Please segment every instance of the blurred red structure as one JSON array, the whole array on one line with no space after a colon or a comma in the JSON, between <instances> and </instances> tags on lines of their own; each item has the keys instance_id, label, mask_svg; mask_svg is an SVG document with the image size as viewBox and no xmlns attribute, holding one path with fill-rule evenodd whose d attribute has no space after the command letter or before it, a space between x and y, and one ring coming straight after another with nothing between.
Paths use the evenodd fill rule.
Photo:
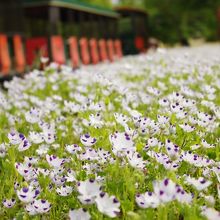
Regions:
<instances>
[{"instance_id":1,"label":"blurred red structure","mask_svg":"<svg viewBox=\"0 0 220 220\"><path fill-rule=\"evenodd\" d=\"M97 40L94 38L92 38L92 40L91 38L89 42L91 54L91 59L93 64L97 64L99 61L99 56L98 49Z\"/></svg>"},{"instance_id":2,"label":"blurred red structure","mask_svg":"<svg viewBox=\"0 0 220 220\"><path fill-rule=\"evenodd\" d=\"M81 58L83 64L88 65L90 62L90 57L89 53L88 42L87 38L83 37L82 39L81 37L79 44L80 44Z\"/></svg>"},{"instance_id":3,"label":"blurred red structure","mask_svg":"<svg viewBox=\"0 0 220 220\"><path fill-rule=\"evenodd\" d=\"M61 36L52 36L50 40L51 45L52 61L55 62L59 64L65 64L66 62L64 46L63 40Z\"/></svg>"},{"instance_id":4,"label":"blurred red structure","mask_svg":"<svg viewBox=\"0 0 220 220\"><path fill-rule=\"evenodd\" d=\"M118 39L117 38L114 42L115 51L118 58L121 58L123 55L121 41Z\"/></svg>"},{"instance_id":5,"label":"blurred red structure","mask_svg":"<svg viewBox=\"0 0 220 220\"><path fill-rule=\"evenodd\" d=\"M40 58L41 56L46 57L48 57L48 43L47 38L43 37L38 37L36 38L30 38L26 40L26 56L27 64L31 66L38 55Z\"/></svg>"},{"instance_id":6,"label":"blurred red structure","mask_svg":"<svg viewBox=\"0 0 220 220\"><path fill-rule=\"evenodd\" d=\"M45 61L40 57L48 57L48 60L63 64L71 62L73 68L79 67L81 62L86 65L91 63L96 64L102 61L113 61L123 56L123 54L134 54L139 52L135 46L134 36L140 36L147 40L146 29L146 21L147 15L144 10L127 7L112 10L108 8L102 7L76 0L18 0L7 0L9 1L0 0L0 10L1 14L0 29L0 33L4 33L6 37L1 38L0 55L0 74L13 73L21 73L34 67L40 68L40 60L45 66L49 63ZM128 32L122 28L128 27ZM138 47L143 49L143 46L139 44ZM125 37L133 37L129 39Z\"/></svg>"},{"instance_id":7,"label":"blurred red structure","mask_svg":"<svg viewBox=\"0 0 220 220\"><path fill-rule=\"evenodd\" d=\"M145 52L146 51L145 40L142 36L137 36L135 39L135 45L137 49L141 52Z\"/></svg>"},{"instance_id":8,"label":"blurred red structure","mask_svg":"<svg viewBox=\"0 0 220 220\"><path fill-rule=\"evenodd\" d=\"M108 55L109 60L112 62L114 61L114 56L115 54L113 40L112 39L108 39L107 41Z\"/></svg>"},{"instance_id":9,"label":"blurred red structure","mask_svg":"<svg viewBox=\"0 0 220 220\"><path fill-rule=\"evenodd\" d=\"M100 54L100 57L101 61L107 61L108 60L107 49L106 40L102 39L101 38L98 42Z\"/></svg>"},{"instance_id":10,"label":"blurred red structure","mask_svg":"<svg viewBox=\"0 0 220 220\"><path fill-rule=\"evenodd\" d=\"M72 63L73 68L75 68L79 67L80 61L79 55L78 46L77 38L75 37L70 37L68 41L69 45L70 54L70 58Z\"/></svg>"},{"instance_id":11,"label":"blurred red structure","mask_svg":"<svg viewBox=\"0 0 220 220\"><path fill-rule=\"evenodd\" d=\"M9 73L11 66L11 62L9 52L8 44L8 40L6 35L1 34L0 37L0 72L1 72L5 75L7 75Z\"/></svg>"},{"instance_id":12,"label":"blurred red structure","mask_svg":"<svg viewBox=\"0 0 220 220\"><path fill-rule=\"evenodd\" d=\"M15 62L15 68L18 73L23 73L25 69L26 62L25 59L25 55L24 51L23 44L21 36L17 35L16 35L14 36L13 37L14 54Z\"/></svg>"}]
</instances>

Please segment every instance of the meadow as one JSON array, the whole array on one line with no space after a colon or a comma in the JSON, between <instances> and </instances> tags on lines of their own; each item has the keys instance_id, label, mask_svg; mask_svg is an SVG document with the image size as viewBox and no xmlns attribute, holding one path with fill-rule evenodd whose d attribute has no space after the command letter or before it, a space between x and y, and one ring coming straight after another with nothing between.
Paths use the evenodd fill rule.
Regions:
<instances>
[{"instance_id":1,"label":"meadow","mask_svg":"<svg viewBox=\"0 0 220 220\"><path fill-rule=\"evenodd\" d=\"M46 219L51 220L62 219L81 220L94 219L98 220L111 218L137 220L153 219L164 220L198 220L203 219L220 220L220 51L219 45L198 48L158 49L156 53L151 53L134 56L128 56L111 64L107 63L84 67L73 71L70 67L52 63L42 71L34 70L22 78L14 77L12 81L4 83L4 88L0 92L0 202L0 219L35 220Z\"/></svg>"}]
</instances>

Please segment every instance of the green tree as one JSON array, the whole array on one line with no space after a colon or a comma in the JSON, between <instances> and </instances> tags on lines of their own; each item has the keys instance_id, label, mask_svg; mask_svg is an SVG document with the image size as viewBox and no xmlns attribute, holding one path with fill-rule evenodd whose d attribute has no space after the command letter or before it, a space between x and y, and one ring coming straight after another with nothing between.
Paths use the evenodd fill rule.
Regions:
<instances>
[{"instance_id":1,"label":"green tree","mask_svg":"<svg viewBox=\"0 0 220 220\"><path fill-rule=\"evenodd\" d=\"M217 21L216 14L218 6L220 6L220 0L202 0L204 1L196 0L187 0L189 1L181 0L143 0L144 7L148 10L149 14L149 20L151 33L160 39L166 42L173 43L178 41L182 39L186 39L194 37L203 37L209 40L213 40L217 39Z\"/></svg>"},{"instance_id":2,"label":"green tree","mask_svg":"<svg viewBox=\"0 0 220 220\"><path fill-rule=\"evenodd\" d=\"M140 7L146 9L149 15L149 34L163 41L171 44L177 42L189 39L189 38L202 37L208 40L217 40L217 15L216 17L217 8L220 7L220 0L167 0L140 0L136 1L132 0L119 0L119 5L125 5L135 7Z\"/></svg>"},{"instance_id":3,"label":"green tree","mask_svg":"<svg viewBox=\"0 0 220 220\"><path fill-rule=\"evenodd\" d=\"M153 0L118 0L118 5L121 6L138 7L144 9L148 12L149 16L149 34L167 43L173 43L186 40L190 38L202 37L208 40L216 40L218 36L217 35L217 8L220 7L220 0ZM113 7L112 0L82 0L85 2L111 8Z\"/></svg>"}]
</instances>

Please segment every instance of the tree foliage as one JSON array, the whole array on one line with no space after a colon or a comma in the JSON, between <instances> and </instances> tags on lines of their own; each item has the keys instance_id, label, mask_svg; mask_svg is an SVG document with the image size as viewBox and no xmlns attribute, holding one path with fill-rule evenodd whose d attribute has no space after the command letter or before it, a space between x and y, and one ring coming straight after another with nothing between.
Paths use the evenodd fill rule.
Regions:
<instances>
[{"instance_id":1,"label":"tree foliage","mask_svg":"<svg viewBox=\"0 0 220 220\"><path fill-rule=\"evenodd\" d=\"M218 24L217 19L217 10L220 6L220 0L153 0L83 0L90 3L91 3L109 7L113 6L112 2L117 2L117 5L127 6L134 7L139 7L146 10L149 15L148 30L149 28L149 35L157 38L167 43L173 43L189 39L190 38L198 38L202 37L208 40L215 40L220 36L217 36L217 28Z\"/></svg>"},{"instance_id":2,"label":"tree foliage","mask_svg":"<svg viewBox=\"0 0 220 220\"><path fill-rule=\"evenodd\" d=\"M213 40L217 39L217 9L220 5L220 0L187 0L189 1L181 0L143 0L143 5L149 13L149 21L151 34L160 39L166 42L173 43L180 41L186 40L190 38L195 38L200 37L204 38L208 40Z\"/></svg>"}]
</instances>

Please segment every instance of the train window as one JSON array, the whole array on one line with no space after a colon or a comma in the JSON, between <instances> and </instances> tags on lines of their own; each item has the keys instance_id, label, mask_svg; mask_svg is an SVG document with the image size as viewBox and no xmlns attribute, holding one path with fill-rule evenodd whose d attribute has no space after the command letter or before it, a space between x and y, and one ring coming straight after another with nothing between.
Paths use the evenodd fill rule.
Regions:
<instances>
[{"instance_id":1,"label":"train window","mask_svg":"<svg viewBox=\"0 0 220 220\"><path fill-rule=\"evenodd\" d=\"M139 35L146 35L146 27L147 21L146 16L136 16L134 20L136 29L136 34Z\"/></svg>"},{"instance_id":2,"label":"train window","mask_svg":"<svg viewBox=\"0 0 220 220\"><path fill-rule=\"evenodd\" d=\"M3 32L3 20L1 16L0 19L0 32Z\"/></svg>"},{"instance_id":3,"label":"train window","mask_svg":"<svg viewBox=\"0 0 220 220\"><path fill-rule=\"evenodd\" d=\"M122 33L128 33L132 32L132 28L131 21L130 17L123 17L125 18L121 18L119 21L119 32Z\"/></svg>"},{"instance_id":4,"label":"train window","mask_svg":"<svg viewBox=\"0 0 220 220\"><path fill-rule=\"evenodd\" d=\"M48 21L44 20L45 19L40 19L34 18L32 19L28 18L26 19L25 20L25 25L26 31L28 34L28 36L44 36L47 31L48 25Z\"/></svg>"}]
</instances>

